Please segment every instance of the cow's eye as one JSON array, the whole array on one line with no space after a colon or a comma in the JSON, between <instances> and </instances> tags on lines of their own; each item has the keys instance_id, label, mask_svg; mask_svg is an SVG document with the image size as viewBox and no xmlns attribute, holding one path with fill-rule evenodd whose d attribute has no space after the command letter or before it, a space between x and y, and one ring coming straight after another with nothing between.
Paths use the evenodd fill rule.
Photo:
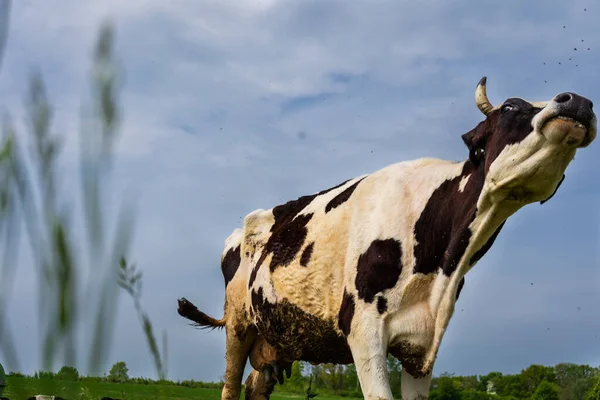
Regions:
<instances>
[{"instance_id":1,"label":"cow's eye","mask_svg":"<svg viewBox=\"0 0 600 400\"><path fill-rule=\"evenodd\" d=\"M483 158L485 155L485 150L482 148L478 148L476 149L475 150L475 157L479 160L483 159Z\"/></svg>"},{"instance_id":2,"label":"cow's eye","mask_svg":"<svg viewBox=\"0 0 600 400\"><path fill-rule=\"evenodd\" d=\"M514 107L512 105L508 104L501 106L501 113L504 114L514 109Z\"/></svg>"}]
</instances>

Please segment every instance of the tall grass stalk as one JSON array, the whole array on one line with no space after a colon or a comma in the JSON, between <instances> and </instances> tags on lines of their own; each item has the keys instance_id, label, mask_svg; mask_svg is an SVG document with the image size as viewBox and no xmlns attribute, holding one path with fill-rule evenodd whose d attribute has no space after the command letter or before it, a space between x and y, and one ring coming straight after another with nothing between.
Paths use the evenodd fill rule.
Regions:
<instances>
[{"instance_id":1,"label":"tall grass stalk","mask_svg":"<svg viewBox=\"0 0 600 400\"><path fill-rule=\"evenodd\" d=\"M164 361L166 361L166 348L167 350L166 331L163 335L163 358L161 359L156 339L153 333L152 325L148 316L143 310L140 303L142 281L141 280L142 273L136 269L136 264L129 265L124 257L120 263L121 268L119 276L119 284L133 299L135 308L142 324L156 369L160 379L166 379L166 373Z\"/></svg>"},{"instance_id":2,"label":"tall grass stalk","mask_svg":"<svg viewBox=\"0 0 600 400\"><path fill-rule=\"evenodd\" d=\"M84 340L89 348L87 372L97 376L107 364L114 328L119 286L132 296L159 378L166 378L166 367L158 349L149 318L141 306L141 274L124 261L132 239L133 217L131 207L122 207L116 221L112 237L106 231L105 203L108 180L112 168L114 147L119 135L121 115L118 96L120 81L120 71L114 55L114 29L110 23L104 23L101 27L94 51L91 79L91 115L82 119L80 135L80 172L86 247L77 240L73 222L75 207L60 194L61 176L57 161L62 149L63 137L51 132L53 111L45 89L41 73L37 72L31 76L27 99L28 135L17 135L8 113L4 116L3 131L0 146L0 236L2 248L0 286L0 349L10 370L18 370L20 366L10 328L5 322L8 301L11 297L17 260L19 229L22 225L31 248L38 279L38 308L42 339L42 369L49 371L54 370L58 364L74 366L77 360L78 340L81 332L86 332ZM0 64L7 40L10 0L0 0ZM87 302L81 302L82 293L95 295ZM163 357L166 358L166 333L163 339ZM86 275L84 265L90 266Z\"/></svg>"}]
</instances>

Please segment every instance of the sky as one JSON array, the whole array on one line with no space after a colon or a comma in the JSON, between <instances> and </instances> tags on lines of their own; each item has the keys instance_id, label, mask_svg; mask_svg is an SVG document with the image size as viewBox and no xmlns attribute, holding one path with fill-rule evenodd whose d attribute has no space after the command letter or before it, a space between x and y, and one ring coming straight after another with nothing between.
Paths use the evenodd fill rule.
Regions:
<instances>
[{"instance_id":1,"label":"sky","mask_svg":"<svg viewBox=\"0 0 600 400\"><path fill-rule=\"evenodd\" d=\"M177 298L184 296L213 317L223 316L224 286L219 264L225 238L255 209L265 209L398 162L425 156L464 161L469 153L459 137L484 119L474 103L475 86L482 76L488 76L488 95L494 105L511 96L544 101L563 91L573 91L600 103L600 80L596 79L600 56L599 5L591 0L529 2L413 1L357 0L217 1L111 0L87 2L76 0L17 0L11 8L9 39L0 72L0 108L9 111L23 134L24 102L30 71L40 70L54 108L53 129L65 137L61 196L77 203L81 193L77 173L80 109L86 99L92 51L100 23L109 17L115 24L117 52L124 74L120 100L123 116L111 185L117 196L127 194L135 206L135 228L129 258L143 270L142 304L159 336L168 332L168 379L220 380L225 368L225 333L196 330L177 314ZM510 218L490 251L469 274L439 352L434 371L459 374L516 373L531 364L553 365L562 361L600 366L600 283L599 262L600 143L578 152L557 195L545 205L531 204ZM37 289L39 281L27 242L23 238L8 315L22 373L32 373L41 368ZM118 298L114 334L104 370L117 361L126 361L131 376L157 377L131 299L122 293ZM116 200L107 202L112 222L120 203Z\"/></svg>"}]
</instances>

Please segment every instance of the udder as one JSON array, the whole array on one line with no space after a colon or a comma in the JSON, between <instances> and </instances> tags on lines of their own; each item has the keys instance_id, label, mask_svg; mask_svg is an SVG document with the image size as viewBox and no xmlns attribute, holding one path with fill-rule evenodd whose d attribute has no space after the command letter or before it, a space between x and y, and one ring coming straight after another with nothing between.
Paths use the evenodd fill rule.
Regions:
<instances>
[{"instance_id":1,"label":"udder","mask_svg":"<svg viewBox=\"0 0 600 400\"><path fill-rule=\"evenodd\" d=\"M291 367L294 360L284 360L278 354L274 347L269 344L262 335L259 334L256 339L252 347L251 352L249 357L250 363L254 369L264 374L265 374L265 380L267 385L274 385L277 381L282 385L284 382L284 370L288 379L291 375Z\"/></svg>"},{"instance_id":2,"label":"udder","mask_svg":"<svg viewBox=\"0 0 600 400\"><path fill-rule=\"evenodd\" d=\"M350 350L345 337L335 329L336 320L325 320L305 312L297 306L286 299L281 300L274 304L265 301L262 297L255 297L256 301L253 305L254 312L259 318L255 318L255 323L260 333L276 353L278 358L284 360L300 360L315 363L328 363L347 364L353 362Z\"/></svg>"}]
</instances>

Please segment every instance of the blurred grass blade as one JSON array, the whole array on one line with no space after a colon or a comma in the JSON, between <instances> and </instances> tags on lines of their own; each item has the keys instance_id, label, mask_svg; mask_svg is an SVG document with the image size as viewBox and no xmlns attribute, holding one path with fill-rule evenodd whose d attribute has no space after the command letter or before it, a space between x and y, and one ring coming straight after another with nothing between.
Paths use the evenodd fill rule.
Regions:
<instances>
[{"instance_id":1,"label":"blurred grass blade","mask_svg":"<svg viewBox=\"0 0 600 400\"><path fill-rule=\"evenodd\" d=\"M141 293L141 273L136 270L136 264L129 265L123 256L120 261L119 286L125 290L132 298L134 302L134 306L137 312L141 322L155 366L159 379L166 379L166 370L165 366L166 356L166 332L164 332L163 339L163 351L164 359L161 358L156 339L153 332L152 325L148 316L143 310L140 303Z\"/></svg>"},{"instance_id":2,"label":"blurred grass blade","mask_svg":"<svg viewBox=\"0 0 600 400\"><path fill-rule=\"evenodd\" d=\"M116 62L113 55L113 28L111 23L107 22L102 25L94 53L94 64L92 70L92 100L93 124L86 133L82 132L81 138L82 150L81 155L82 185L87 232L90 248L90 263L93 275L90 284L101 282L96 317L93 326L91 352L89 366L91 373L98 373L101 365L106 361L114 327L114 323L106 323L114 320L114 314L118 292L118 259L128 251L133 223L131 209L123 208L117 219L117 227L113 247L107 249L103 225L103 211L101 207L104 202L101 196L103 185L103 177L110 169L112 160L111 155L119 124L119 105L117 99L118 80ZM102 255L101 250L108 252Z\"/></svg>"},{"instance_id":3,"label":"blurred grass blade","mask_svg":"<svg viewBox=\"0 0 600 400\"><path fill-rule=\"evenodd\" d=\"M163 352L161 356L149 316L144 312L140 304L142 275L135 267L127 264L125 257L131 242L133 223L132 207L121 207L112 240L107 240L103 205L107 203L103 196L107 176L111 170L112 154L121 118L118 100L118 83L117 64L113 56L114 36L112 24L104 23L101 27L95 49L91 80L93 117L87 127L82 123L80 135L80 172L87 255L80 250L74 226L71 222L73 205L62 205L58 189L61 182L58 164L58 157L62 148L62 137L51 133L53 110L48 99L41 73L35 73L31 76L27 98L28 136L23 138L23 149L11 124L5 123L3 140L0 144L0 236L3 247L0 286L0 347L4 358L14 369L19 364L6 319L7 305L15 273L20 222L23 223L37 270L39 290L39 317L43 370L52 371L62 352L63 365L74 365L78 359L76 352L79 306L77 290L80 286L84 261L89 263L88 285L83 291L96 309L91 313L88 309L83 315L92 319L84 325L91 328L89 362L90 373L97 374L108 356L113 333L119 286L132 296L160 380L166 379L167 335L163 332ZM8 28L9 0L0 0L0 54L5 47Z\"/></svg>"},{"instance_id":4,"label":"blurred grass blade","mask_svg":"<svg viewBox=\"0 0 600 400\"><path fill-rule=\"evenodd\" d=\"M114 315L116 308L116 304L118 297L118 287L120 280L120 274L119 259L128 251L132 235L133 223L133 214L129 207L124 207L119 216L119 229L116 233L111 257L109 258L108 275L103 282L103 287L99 310L97 311L95 329L92 347L92 353L90 357L90 371L95 371L97 374L101 365L105 363L108 357L108 349L111 342L114 329L114 323L107 324L106 321L114 321Z\"/></svg>"},{"instance_id":5,"label":"blurred grass blade","mask_svg":"<svg viewBox=\"0 0 600 400\"><path fill-rule=\"evenodd\" d=\"M56 250L57 256L56 265L57 269L56 273L58 280L58 326L60 334L65 340L65 364L72 366L75 362L75 355L74 350L75 346L70 345L73 340L73 325L75 316L77 312L76 308L75 289L76 272L72 252L74 247L69 238L65 226L59 222L54 225L54 241L53 246Z\"/></svg>"},{"instance_id":6,"label":"blurred grass blade","mask_svg":"<svg viewBox=\"0 0 600 400\"><path fill-rule=\"evenodd\" d=\"M0 0L0 70L2 65L6 51L6 46L8 41L9 29L9 25L11 5L11 0Z\"/></svg>"},{"instance_id":7,"label":"blurred grass blade","mask_svg":"<svg viewBox=\"0 0 600 400\"><path fill-rule=\"evenodd\" d=\"M168 372L167 369L167 357L168 351L167 353L168 348L167 341L167 331L163 329L163 348L162 365L164 378L165 380Z\"/></svg>"},{"instance_id":8,"label":"blurred grass blade","mask_svg":"<svg viewBox=\"0 0 600 400\"><path fill-rule=\"evenodd\" d=\"M9 324L5 322L7 315L7 304L14 287L13 283L16 266L17 253L20 243L20 223L18 211L18 196L14 182L15 167L14 162L15 156L14 145L15 135L11 125L5 119L4 126L2 147L0 151L0 177L1 181L0 194L0 232L2 236L3 252L0 281L0 348L8 365L12 368L19 368L18 356L13 342Z\"/></svg>"},{"instance_id":9,"label":"blurred grass blade","mask_svg":"<svg viewBox=\"0 0 600 400\"><path fill-rule=\"evenodd\" d=\"M64 228L57 211L56 174L56 161L61 147L59 138L50 134L50 128L53 112L47 97L41 74L37 72L31 76L28 104L33 151L32 158L32 172L26 182L24 200L30 204L28 211L39 210L39 219L27 220L32 225L29 230L30 235L35 235L35 239L32 238L33 251L40 256L38 266L40 283L40 320L45 325L43 347L43 365L46 370L52 370L58 344L64 339L71 328L70 319L64 317L63 309L67 307L72 308L74 301L74 296L64 292L73 290L73 285L65 279L71 274L64 274L64 268L71 268L62 265L61 255L71 251L63 247L67 244L64 237L64 232L60 233Z\"/></svg>"}]
</instances>

